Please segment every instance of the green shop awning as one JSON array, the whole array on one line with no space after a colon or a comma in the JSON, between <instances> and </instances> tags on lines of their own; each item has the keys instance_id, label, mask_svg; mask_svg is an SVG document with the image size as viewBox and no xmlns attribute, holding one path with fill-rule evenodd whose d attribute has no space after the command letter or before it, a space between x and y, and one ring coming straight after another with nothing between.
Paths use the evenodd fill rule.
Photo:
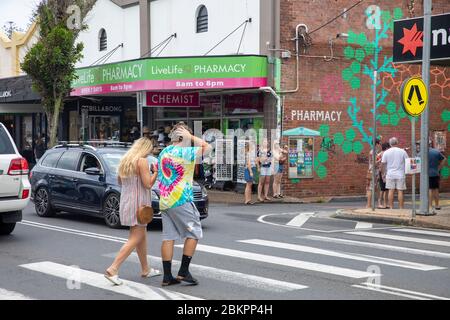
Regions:
<instances>
[{"instance_id":1,"label":"green shop awning","mask_svg":"<svg viewBox=\"0 0 450 320\"><path fill-rule=\"evenodd\" d=\"M302 127L298 127L296 128L291 129L284 131L283 132L282 136L320 136L320 132L308 128Z\"/></svg>"},{"instance_id":2,"label":"green shop awning","mask_svg":"<svg viewBox=\"0 0 450 320\"><path fill-rule=\"evenodd\" d=\"M245 88L256 88L268 86L268 62L266 56L244 55L237 56L180 57L166 58L147 58L76 69L77 79L72 82L73 91L70 96L76 96L143 91L168 90L226 89Z\"/></svg>"}]
</instances>

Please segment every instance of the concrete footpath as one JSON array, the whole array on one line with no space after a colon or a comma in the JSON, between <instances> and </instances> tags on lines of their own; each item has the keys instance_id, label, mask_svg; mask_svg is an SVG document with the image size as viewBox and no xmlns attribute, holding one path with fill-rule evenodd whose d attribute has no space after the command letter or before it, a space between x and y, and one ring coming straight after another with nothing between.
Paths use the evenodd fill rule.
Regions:
<instances>
[{"instance_id":1,"label":"concrete footpath","mask_svg":"<svg viewBox=\"0 0 450 320\"><path fill-rule=\"evenodd\" d=\"M424 216L425 215L417 215L413 218L411 209L375 209L375 212L370 209L348 209L338 210L334 217L337 218L347 219L370 222L376 223L380 223L412 226L430 228L446 229L450 230L450 206L446 205L442 205L440 210L435 210L436 214Z\"/></svg>"}]
</instances>

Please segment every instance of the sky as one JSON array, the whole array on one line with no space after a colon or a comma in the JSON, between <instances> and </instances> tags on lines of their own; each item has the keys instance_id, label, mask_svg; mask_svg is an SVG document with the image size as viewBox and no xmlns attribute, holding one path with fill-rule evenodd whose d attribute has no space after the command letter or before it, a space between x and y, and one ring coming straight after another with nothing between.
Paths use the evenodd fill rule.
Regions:
<instances>
[{"instance_id":1,"label":"sky","mask_svg":"<svg viewBox=\"0 0 450 320\"><path fill-rule=\"evenodd\" d=\"M39 0L0 0L0 29L9 21L14 21L17 26L25 30L29 22L32 15L33 10L39 2Z\"/></svg>"}]
</instances>

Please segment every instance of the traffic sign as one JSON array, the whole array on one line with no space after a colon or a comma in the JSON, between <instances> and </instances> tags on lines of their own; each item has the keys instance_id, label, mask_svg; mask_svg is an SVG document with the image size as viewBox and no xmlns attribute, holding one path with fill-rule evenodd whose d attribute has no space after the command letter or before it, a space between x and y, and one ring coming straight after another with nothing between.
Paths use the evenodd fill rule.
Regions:
<instances>
[{"instance_id":1,"label":"traffic sign","mask_svg":"<svg viewBox=\"0 0 450 320\"><path fill-rule=\"evenodd\" d=\"M401 90L401 98L402 106L406 113L412 116L417 117L422 114L426 107L428 102L428 91L426 86L422 78L418 77L413 77L406 80L403 84Z\"/></svg>"}]
</instances>

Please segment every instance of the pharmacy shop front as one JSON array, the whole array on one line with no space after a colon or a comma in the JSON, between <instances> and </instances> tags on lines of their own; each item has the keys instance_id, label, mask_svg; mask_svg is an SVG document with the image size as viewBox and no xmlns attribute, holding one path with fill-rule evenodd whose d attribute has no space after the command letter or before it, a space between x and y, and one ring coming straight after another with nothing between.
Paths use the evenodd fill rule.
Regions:
<instances>
[{"instance_id":1,"label":"pharmacy shop front","mask_svg":"<svg viewBox=\"0 0 450 320\"><path fill-rule=\"evenodd\" d=\"M132 108L130 101L134 98L136 121L142 126L146 126L155 131L183 120L193 126L193 121L202 121L202 130L217 129L225 133L227 129L244 129L275 128L277 124L277 95L268 87L268 61L266 56L240 55L234 56L187 57L161 58L151 58L128 61L92 67L77 69L78 78L73 84L71 96L98 99L108 98L109 104L114 106L114 99L128 102L127 107ZM124 108L122 117L126 117L126 113L133 114Z\"/></svg>"}]
</instances>

